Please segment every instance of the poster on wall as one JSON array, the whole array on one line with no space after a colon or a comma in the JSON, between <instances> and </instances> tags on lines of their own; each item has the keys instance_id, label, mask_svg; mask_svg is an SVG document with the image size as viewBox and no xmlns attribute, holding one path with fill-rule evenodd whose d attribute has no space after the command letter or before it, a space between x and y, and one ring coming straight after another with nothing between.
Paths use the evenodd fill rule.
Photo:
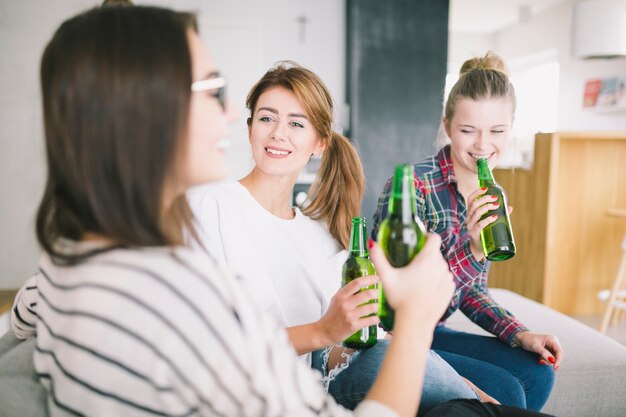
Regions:
<instances>
[{"instance_id":1,"label":"poster on wall","mask_svg":"<svg viewBox=\"0 0 626 417\"><path fill-rule=\"evenodd\" d=\"M612 77L608 78L587 80L585 84L583 102L583 109L602 111L622 111L626 110L626 76L620 77Z\"/></svg>"}]
</instances>

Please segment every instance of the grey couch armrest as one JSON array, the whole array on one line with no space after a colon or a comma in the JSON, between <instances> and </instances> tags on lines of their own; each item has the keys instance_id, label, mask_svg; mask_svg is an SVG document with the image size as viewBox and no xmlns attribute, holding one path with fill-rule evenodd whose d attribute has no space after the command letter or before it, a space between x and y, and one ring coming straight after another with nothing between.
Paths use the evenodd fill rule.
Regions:
<instances>
[{"instance_id":1,"label":"grey couch armrest","mask_svg":"<svg viewBox=\"0 0 626 417\"><path fill-rule=\"evenodd\" d=\"M35 342L34 338L24 341L18 339L10 330L0 338L0 409L3 417L42 417L46 416L45 409L46 393L43 387L38 381L34 368L33 357Z\"/></svg>"}]
</instances>

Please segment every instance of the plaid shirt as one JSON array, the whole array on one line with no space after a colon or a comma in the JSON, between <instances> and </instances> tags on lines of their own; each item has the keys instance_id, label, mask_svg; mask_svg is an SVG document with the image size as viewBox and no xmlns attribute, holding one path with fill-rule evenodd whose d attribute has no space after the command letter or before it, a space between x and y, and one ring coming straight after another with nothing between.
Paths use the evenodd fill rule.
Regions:
<instances>
[{"instance_id":1,"label":"plaid shirt","mask_svg":"<svg viewBox=\"0 0 626 417\"><path fill-rule=\"evenodd\" d=\"M467 212L464 197L459 193L448 144L437 155L429 157L414 165L417 214L424 222L427 229L440 235L442 239L441 251L453 274L457 290L439 324L444 325L447 318L459 308L473 322L511 346L516 346L514 336L521 331L528 330L511 313L497 304L490 295L487 288L487 277L490 262L481 263L471 254L469 233L465 224ZM371 237L376 240L378 227L387 214L392 182L392 177L387 183L378 201L377 211L374 216L374 226Z\"/></svg>"}]
</instances>

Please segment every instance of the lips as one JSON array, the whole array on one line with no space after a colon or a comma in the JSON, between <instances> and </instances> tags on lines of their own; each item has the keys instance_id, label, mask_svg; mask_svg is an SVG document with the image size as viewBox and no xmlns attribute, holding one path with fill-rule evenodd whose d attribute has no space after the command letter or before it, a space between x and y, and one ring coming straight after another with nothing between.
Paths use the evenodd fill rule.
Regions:
<instances>
[{"instance_id":1,"label":"lips","mask_svg":"<svg viewBox=\"0 0 626 417\"><path fill-rule=\"evenodd\" d=\"M283 158L288 156L292 152L287 150L274 147L265 147L265 153L269 155L276 158Z\"/></svg>"},{"instance_id":2,"label":"lips","mask_svg":"<svg viewBox=\"0 0 626 417\"><path fill-rule=\"evenodd\" d=\"M481 159L488 159L492 157L495 153L496 152L492 152L490 153L485 153L481 154L475 153L469 153L469 154L472 158L476 160Z\"/></svg>"}]
</instances>

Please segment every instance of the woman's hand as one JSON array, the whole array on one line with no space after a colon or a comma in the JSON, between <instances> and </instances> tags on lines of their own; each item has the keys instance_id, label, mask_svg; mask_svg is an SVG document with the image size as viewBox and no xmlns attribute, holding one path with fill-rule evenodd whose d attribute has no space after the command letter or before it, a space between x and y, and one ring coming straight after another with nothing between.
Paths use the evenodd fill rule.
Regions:
<instances>
[{"instance_id":1,"label":"woman's hand","mask_svg":"<svg viewBox=\"0 0 626 417\"><path fill-rule=\"evenodd\" d=\"M564 356L563 350L556 337L552 335L539 334L528 331L524 331L518 333L515 337L516 340L522 348L528 351L537 353L540 357L539 362L548 365L552 365L555 371L559 368Z\"/></svg>"},{"instance_id":2,"label":"woman's hand","mask_svg":"<svg viewBox=\"0 0 626 417\"><path fill-rule=\"evenodd\" d=\"M343 287L331 298L328 310L320 320L315 324L319 331L325 338L325 346L341 342L362 328L379 324L379 319L376 314L378 310L378 302L365 304L372 300L377 300L378 296L378 289L371 289L360 291L363 288L372 286L378 283L378 277L374 275L361 277L352 281Z\"/></svg>"},{"instance_id":3,"label":"woman's hand","mask_svg":"<svg viewBox=\"0 0 626 417\"><path fill-rule=\"evenodd\" d=\"M401 268L392 268L379 245L374 244L370 250L370 254L383 285L387 300L396 312L396 318L404 314L410 315L417 325L426 325L433 329L449 304L454 288L452 277L447 264L440 252L441 239L439 235L429 232L425 245L411 263Z\"/></svg>"},{"instance_id":4,"label":"woman's hand","mask_svg":"<svg viewBox=\"0 0 626 417\"><path fill-rule=\"evenodd\" d=\"M467 199L468 206L467 211L466 225L470 236L470 248L472 253L477 260L482 261L485 256L483 252L480 236L481 231L488 225L496 221L497 215L495 214L486 218L481 221L480 218L489 211L496 210L499 206L496 196L488 195L483 195L488 190L485 188L479 188L469 195ZM512 206L507 207L510 214L512 211Z\"/></svg>"}]
</instances>

